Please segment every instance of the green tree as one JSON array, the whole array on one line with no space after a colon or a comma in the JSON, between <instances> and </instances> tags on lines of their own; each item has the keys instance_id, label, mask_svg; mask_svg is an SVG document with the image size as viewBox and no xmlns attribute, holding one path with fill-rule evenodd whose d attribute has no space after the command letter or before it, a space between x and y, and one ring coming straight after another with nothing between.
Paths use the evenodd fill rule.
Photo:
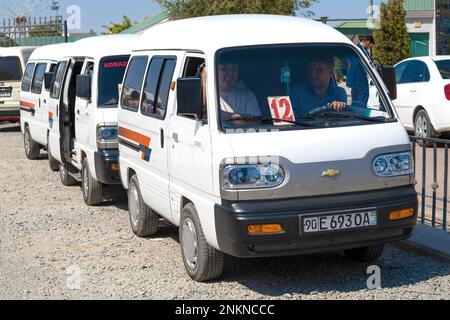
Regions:
<instances>
[{"instance_id":1,"label":"green tree","mask_svg":"<svg viewBox=\"0 0 450 320\"><path fill-rule=\"evenodd\" d=\"M169 14L170 18L174 20L178 19L194 17L228 14L266 14L289 15L294 15L299 11L304 16L310 17L314 14L310 9L311 5L320 0L233 0L154 0L165 8Z\"/></svg>"},{"instance_id":2,"label":"green tree","mask_svg":"<svg viewBox=\"0 0 450 320\"><path fill-rule=\"evenodd\" d=\"M381 60L383 64L391 66L410 56L409 36L406 24L406 13L403 0L389 0L387 4L382 3L380 7L381 13L380 29L375 30L374 36L375 38L374 55Z\"/></svg>"},{"instance_id":3,"label":"green tree","mask_svg":"<svg viewBox=\"0 0 450 320\"><path fill-rule=\"evenodd\" d=\"M49 23L33 26L28 32L28 36L32 38L37 37L48 37L61 36L62 34L61 29L61 25L60 24L54 23L49 22Z\"/></svg>"},{"instance_id":4,"label":"green tree","mask_svg":"<svg viewBox=\"0 0 450 320\"><path fill-rule=\"evenodd\" d=\"M102 33L105 35L119 34L123 31L132 27L134 23L132 23L131 19L127 16L123 16L123 21L120 23L116 23L112 22L111 21L110 26L104 26L102 27L106 29L106 31Z\"/></svg>"},{"instance_id":5,"label":"green tree","mask_svg":"<svg viewBox=\"0 0 450 320\"><path fill-rule=\"evenodd\" d=\"M0 34L0 47L13 47L18 45L12 39L1 33Z\"/></svg>"}]
</instances>

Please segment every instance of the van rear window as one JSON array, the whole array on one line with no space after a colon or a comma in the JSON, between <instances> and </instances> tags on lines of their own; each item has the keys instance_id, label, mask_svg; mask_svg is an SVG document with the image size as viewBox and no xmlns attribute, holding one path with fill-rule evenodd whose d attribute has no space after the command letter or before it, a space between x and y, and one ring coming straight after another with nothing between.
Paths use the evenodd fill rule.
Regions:
<instances>
[{"instance_id":1,"label":"van rear window","mask_svg":"<svg viewBox=\"0 0 450 320\"><path fill-rule=\"evenodd\" d=\"M19 58L14 56L10 56L12 57L0 57L0 81L20 81L22 78L22 72L21 63Z\"/></svg>"},{"instance_id":2,"label":"van rear window","mask_svg":"<svg viewBox=\"0 0 450 320\"><path fill-rule=\"evenodd\" d=\"M104 58L100 61L99 76L99 92L98 107L103 108L115 108L118 106L119 98L119 84L121 84L123 80L124 75L130 56L129 55L125 56L117 56Z\"/></svg>"},{"instance_id":3,"label":"van rear window","mask_svg":"<svg viewBox=\"0 0 450 320\"><path fill-rule=\"evenodd\" d=\"M440 73L444 80L449 80L450 78L450 60L439 60L441 61L436 61L436 64L440 72Z\"/></svg>"}]
</instances>

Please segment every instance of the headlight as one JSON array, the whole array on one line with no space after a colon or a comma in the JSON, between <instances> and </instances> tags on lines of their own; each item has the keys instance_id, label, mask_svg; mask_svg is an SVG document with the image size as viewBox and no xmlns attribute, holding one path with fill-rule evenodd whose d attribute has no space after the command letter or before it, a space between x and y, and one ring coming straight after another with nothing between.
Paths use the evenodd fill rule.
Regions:
<instances>
[{"instance_id":1,"label":"headlight","mask_svg":"<svg viewBox=\"0 0 450 320\"><path fill-rule=\"evenodd\" d=\"M97 144L99 148L104 149L113 148L117 148L118 140L118 131L117 127L113 127L106 126L102 127L98 127L97 130Z\"/></svg>"},{"instance_id":2,"label":"headlight","mask_svg":"<svg viewBox=\"0 0 450 320\"><path fill-rule=\"evenodd\" d=\"M245 189L270 188L276 187L282 184L285 178L284 170L278 165L268 164L263 165L229 165L224 168L224 189L232 190Z\"/></svg>"},{"instance_id":3,"label":"headlight","mask_svg":"<svg viewBox=\"0 0 450 320\"><path fill-rule=\"evenodd\" d=\"M389 177L405 175L409 175L414 173L414 166L411 152L407 152L403 153L382 155L376 158L373 163L373 169L377 176L382 177Z\"/></svg>"}]
</instances>

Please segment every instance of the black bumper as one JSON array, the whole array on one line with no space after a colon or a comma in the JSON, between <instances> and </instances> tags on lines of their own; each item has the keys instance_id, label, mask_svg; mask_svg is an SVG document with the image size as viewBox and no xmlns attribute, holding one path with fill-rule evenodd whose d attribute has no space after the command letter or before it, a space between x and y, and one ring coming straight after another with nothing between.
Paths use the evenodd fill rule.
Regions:
<instances>
[{"instance_id":1,"label":"black bumper","mask_svg":"<svg viewBox=\"0 0 450 320\"><path fill-rule=\"evenodd\" d=\"M98 181L104 184L113 185L121 183L120 178L120 170L114 170L110 167L114 164L118 165L119 161L119 151L115 149L116 150L101 150L95 153L95 169Z\"/></svg>"},{"instance_id":2,"label":"black bumper","mask_svg":"<svg viewBox=\"0 0 450 320\"><path fill-rule=\"evenodd\" d=\"M20 118L20 111L19 109L15 110L1 110L1 104L0 107L0 118L6 117L4 118L12 117L10 118L15 117Z\"/></svg>"},{"instance_id":3,"label":"black bumper","mask_svg":"<svg viewBox=\"0 0 450 320\"><path fill-rule=\"evenodd\" d=\"M390 189L378 191L295 199L255 201L227 202L215 206L215 221L219 247L224 253L241 258L282 256L319 253L364 247L407 239L411 236L417 221L417 211L418 205L417 194L413 186ZM302 234L301 225L302 217L314 215L359 212L364 212L368 210L378 212L378 226L365 229L355 229L314 234ZM248 226L255 224L281 224L285 233L273 235L260 235L256 236L248 234ZM414 217L396 221L389 221L389 212L408 208L416 208Z\"/></svg>"}]
</instances>

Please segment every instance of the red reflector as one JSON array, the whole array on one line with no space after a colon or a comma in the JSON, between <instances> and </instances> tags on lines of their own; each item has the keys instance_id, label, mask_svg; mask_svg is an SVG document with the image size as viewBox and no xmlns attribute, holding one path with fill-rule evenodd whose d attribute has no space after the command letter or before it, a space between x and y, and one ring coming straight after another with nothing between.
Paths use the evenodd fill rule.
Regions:
<instances>
[{"instance_id":1,"label":"red reflector","mask_svg":"<svg viewBox=\"0 0 450 320\"><path fill-rule=\"evenodd\" d=\"M449 84L445 86L444 91L445 89L445 93L447 100L449 100L450 102L450 84Z\"/></svg>"}]
</instances>

